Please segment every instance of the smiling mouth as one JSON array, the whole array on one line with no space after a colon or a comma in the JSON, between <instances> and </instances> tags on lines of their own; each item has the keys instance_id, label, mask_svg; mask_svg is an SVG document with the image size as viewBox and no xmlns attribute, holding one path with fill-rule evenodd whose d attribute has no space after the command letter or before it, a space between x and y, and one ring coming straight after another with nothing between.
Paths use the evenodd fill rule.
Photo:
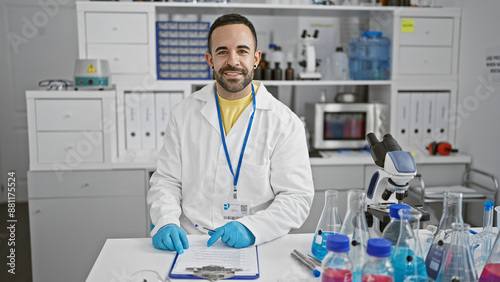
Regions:
<instances>
[{"instance_id":1,"label":"smiling mouth","mask_svg":"<svg viewBox=\"0 0 500 282\"><path fill-rule=\"evenodd\" d=\"M236 76L242 75L242 73L238 72L225 72L224 74L227 76L231 77Z\"/></svg>"}]
</instances>

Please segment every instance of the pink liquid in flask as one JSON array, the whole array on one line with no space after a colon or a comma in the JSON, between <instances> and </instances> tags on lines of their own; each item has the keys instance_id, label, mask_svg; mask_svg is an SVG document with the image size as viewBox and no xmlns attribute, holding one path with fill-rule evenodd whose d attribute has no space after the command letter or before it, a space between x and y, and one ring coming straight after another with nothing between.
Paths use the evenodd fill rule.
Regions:
<instances>
[{"instance_id":1,"label":"pink liquid in flask","mask_svg":"<svg viewBox=\"0 0 500 282\"><path fill-rule=\"evenodd\" d=\"M392 282L395 280L391 277L386 275L372 274L366 274L362 276L362 281L365 282Z\"/></svg>"},{"instance_id":2,"label":"pink liquid in flask","mask_svg":"<svg viewBox=\"0 0 500 282\"><path fill-rule=\"evenodd\" d=\"M338 269L326 268L322 275L322 282L352 282L352 273L350 270L344 269Z\"/></svg>"},{"instance_id":3,"label":"pink liquid in flask","mask_svg":"<svg viewBox=\"0 0 500 282\"><path fill-rule=\"evenodd\" d=\"M479 279L479 282L489 282L500 281L500 263L490 263L485 266Z\"/></svg>"}]
</instances>

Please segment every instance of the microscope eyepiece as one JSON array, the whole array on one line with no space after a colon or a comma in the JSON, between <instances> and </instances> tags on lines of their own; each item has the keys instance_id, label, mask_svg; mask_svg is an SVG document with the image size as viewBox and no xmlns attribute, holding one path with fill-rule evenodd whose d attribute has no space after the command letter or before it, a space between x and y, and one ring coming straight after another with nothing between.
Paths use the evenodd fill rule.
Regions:
<instances>
[{"instance_id":1,"label":"microscope eyepiece","mask_svg":"<svg viewBox=\"0 0 500 282\"><path fill-rule=\"evenodd\" d=\"M369 146L372 147L372 145L378 143L379 141L376 136L373 132L371 132L366 135L366 139L368 143Z\"/></svg>"},{"instance_id":2,"label":"microscope eyepiece","mask_svg":"<svg viewBox=\"0 0 500 282\"><path fill-rule=\"evenodd\" d=\"M382 195L381 194L381 198L385 201L387 201L393 193L394 192L388 189L385 189Z\"/></svg>"}]
</instances>

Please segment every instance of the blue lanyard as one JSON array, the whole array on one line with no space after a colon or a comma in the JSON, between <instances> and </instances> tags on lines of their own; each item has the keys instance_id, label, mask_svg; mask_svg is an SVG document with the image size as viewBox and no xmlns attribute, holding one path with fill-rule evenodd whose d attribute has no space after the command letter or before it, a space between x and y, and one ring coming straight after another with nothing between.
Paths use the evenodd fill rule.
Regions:
<instances>
[{"instance_id":1,"label":"blue lanyard","mask_svg":"<svg viewBox=\"0 0 500 282\"><path fill-rule=\"evenodd\" d=\"M230 171L234 178L233 185L234 186L233 191L233 199L237 199L237 185L243 157L244 153L247 143L250 131L253 121L256 107L255 96L255 92L253 84L251 84L252 89L253 105L253 109L247 129L242 148L239 159L238 166L237 165L236 175L234 174L227 147L225 139L225 132L223 126L221 114L218 97L217 92L217 85L215 88L215 97L219 123L221 137L226 157Z\"/></svg>"}]
</instances>

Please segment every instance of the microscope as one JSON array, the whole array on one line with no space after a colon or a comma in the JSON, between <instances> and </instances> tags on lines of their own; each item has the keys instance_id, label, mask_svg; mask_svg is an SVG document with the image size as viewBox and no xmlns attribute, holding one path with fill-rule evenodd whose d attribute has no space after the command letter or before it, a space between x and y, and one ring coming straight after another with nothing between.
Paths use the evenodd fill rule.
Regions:
<instances>
[{"instance_id":1,"label":"microscope","mask_svg":"<svg viewBox=\"0 0 500 282\"><path fill-rule=\"evenodd\" d=\"M374 133L368 133L366 139L370 147L370 153L376 165L380 168L375 171L370 181L366 195L368 199L373 200L367 207L367 222L372 223L376 233L381 233L390 220L389 213L389 206L395 202L379 202L378 197L373 198L376 194L384 201L389 201L393 193L398 203L401 203L408 195L409 183L417 174L416 164L412 154L403 150L394 138L389 134L383 135L383 140L379 141ZM429 213L419 207L415 207L410 205L413 210L417 210L422 214L421 221L425 221L430 219ZM385 189L381 195L376 191L381 188Z\"/></svg>"},{"instance_id":2,"label":"microscope","mask_svg":"<svg viewBox=\"0 0 500 282\"><path fill-rule=\"evenodd\" d=\"M308 79L317 80L321 79L321 73L317 72L316 68L319 64L316 59L315 49L314 45L317 43L319 30L315 30L313 36L308 35L306 30L303 30L300 40L303 45L305 49L304 49L306 60L299 62L299 65L305 68L305 72L299 73L299 79L306 80Z\"/></svg>"}]
</instances>

